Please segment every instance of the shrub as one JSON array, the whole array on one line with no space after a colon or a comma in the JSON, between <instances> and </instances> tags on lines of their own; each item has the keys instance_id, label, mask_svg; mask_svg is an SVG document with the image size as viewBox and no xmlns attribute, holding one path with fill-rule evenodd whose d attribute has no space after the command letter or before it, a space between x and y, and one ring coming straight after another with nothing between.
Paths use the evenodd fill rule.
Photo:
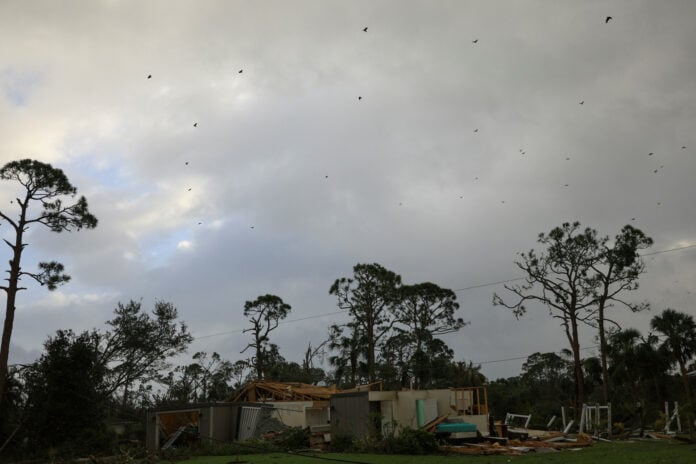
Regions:
<instances>
[{"instance_id":1,"label":"shrub","mask_svg":"<svg viewBox=\"0 0 696 464\"><path fill-rule=\"evenodd\" d=\"M291 427L281 432L278 436L274 438L273 443L278 447L284 450L295 450L309 447L309 441L310 433L309 428Z\"/></svg>"},{"instance_id":2,"label":"shrub","mask_svg":"<svg viewBox=\"0 0 696 464\"><path fill-rule=\"evenodd\" d=\"M338 434L331 437L330 449L334 452L348 452L353 451L353 436L349 434Z\"/></svg>"},{"instance_id":3,"label":"shrub","mask_svg":"<svg viewBox=\"0 0 696 464\"><path fill-rule=\"evenodd\" d=\"M417 455L430 454L438 451L438 447L437 441L434 435L423 430L413 429L407 427L403 427L398 435L385 439L384 444L384 452L392 454L400 454Z\"/></svg>"}]
</instances>

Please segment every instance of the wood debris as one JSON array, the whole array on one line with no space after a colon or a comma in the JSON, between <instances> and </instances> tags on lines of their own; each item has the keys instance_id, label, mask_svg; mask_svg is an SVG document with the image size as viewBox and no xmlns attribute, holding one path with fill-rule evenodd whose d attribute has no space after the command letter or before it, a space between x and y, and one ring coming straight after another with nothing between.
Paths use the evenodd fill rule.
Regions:
<instances>
[{"instance_id":1,"label":"wood debris","mask_svg":"<svg viewBox=\"0 0 696 464\"><path fill-rule=\"evenodd\" d=\"M441 446L440 451L447 453L473 455L504 455L513 456L520 455L539 450L547 451L549 450L576 449L584 447L591 446L593 441L591 436L584 434L579 434L576 438L572 438L559 436L555 436L546 440L527 440L511 439L505 446L498 442L486 441L482 443L472 443L454 446L455 445Z\"/></svg>"}]
</instances>

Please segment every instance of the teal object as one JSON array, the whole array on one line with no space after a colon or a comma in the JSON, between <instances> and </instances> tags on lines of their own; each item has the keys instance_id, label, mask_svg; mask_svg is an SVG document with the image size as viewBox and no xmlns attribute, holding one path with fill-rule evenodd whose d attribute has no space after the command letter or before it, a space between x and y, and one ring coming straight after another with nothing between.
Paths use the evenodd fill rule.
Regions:
<instances>
[{"instance_id":1,"label":"teal object","mask_svg":"<svg viewBox=\"0 0 696 464\"><path fill-rule=\"evenodd\" d=\"M416 400L416 405L417 427L421 427L425 425L425 415L424 400L420 399Z\"/></svg>"},{"instance_id":2,"label":"teal object","mask_svg":"<svg viewBox=\"0 0 696 464\"><path fill-rule=\"evenodd\" d=\"M477 428L475 424L463 422L459 422L455 423L441 423L436 426L436 433L445 433L468 432L476 432Z\"/></svg>"}]
</instances>

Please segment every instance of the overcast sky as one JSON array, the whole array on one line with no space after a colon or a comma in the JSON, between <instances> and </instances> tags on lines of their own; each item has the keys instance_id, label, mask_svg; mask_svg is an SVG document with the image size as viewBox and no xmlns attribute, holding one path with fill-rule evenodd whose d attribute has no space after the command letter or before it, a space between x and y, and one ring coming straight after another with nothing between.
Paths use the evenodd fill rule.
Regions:
<instances>
[{"instance_id":1,"label":"overcast sky","mask_svg":"<svg viewBox=\"0 0 696 464\"><path fill-rule=\"evenodd\" d=\"M347 320L328 291L335 278L351 276L354 264L376 262L400 274L406 283L429 281L458 291L460 315L471 324L445 339L460 360L483 362L483 373L492 378L518 374L523 360L489 362L566 348L561 330L545 309L536 306L519 322L507 310L491 305L493 291L507 296L501 285L476 286L519 277L514 254L535 247L537 234L574 219L612 237L628 222L655 239L651 252L696 245L696 1L611 1L125 1L2 1L0 10L0 163L30 156L63 169L100 221L97 229L61 235L31 228L23 267L31 270L40 259L63 261L74 280L52 294L28 281L18 300L10 362L26 362L38 354L44 340L58 329L102 328L118 302L137 299L149 310L158 299L173 302L196 337L189 354L203 349L236 361L247 342L243 304L264 293L276 294L293 307L289 319L270 337L288 360L299 361L307 343L320 344L330 324ZM651 302L652 313L633 315L617 309L613 315L624 324L646 331L651 317L666 307L696 314L696 247L648 256L640 291L626 299ZM0 184L0 211L13 215L14 185ZM583 328L583 347L593 346L594 331Z\"/></svg>"}]
</instances>

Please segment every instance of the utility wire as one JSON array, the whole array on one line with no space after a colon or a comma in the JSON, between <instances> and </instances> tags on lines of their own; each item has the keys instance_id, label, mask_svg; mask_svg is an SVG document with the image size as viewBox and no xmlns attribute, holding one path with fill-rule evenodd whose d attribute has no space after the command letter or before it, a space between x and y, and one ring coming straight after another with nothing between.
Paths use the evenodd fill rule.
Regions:
<instances>
[{"instance_id":1,"label":"utility wire","mask_svg":"<svg viewBox=\"0 0 696 464\"><path fill-rule=\"evenodd\" d=\"M452 290L454 292L461 292L479 288L488 287L525 279L527 277L518 277L514 278L477 284ZM279 326L307 320L316 319L347 312L349 310L341 310L332 312L309 316L280 322ZM689 249L696 248L696 244L690 245L640 254L638 256L648 256ZM233 330L198 336L194 337L194 340L199 340L218 336L241 333L246 329L233 329Z\"/></svg>"}]
</instances>

